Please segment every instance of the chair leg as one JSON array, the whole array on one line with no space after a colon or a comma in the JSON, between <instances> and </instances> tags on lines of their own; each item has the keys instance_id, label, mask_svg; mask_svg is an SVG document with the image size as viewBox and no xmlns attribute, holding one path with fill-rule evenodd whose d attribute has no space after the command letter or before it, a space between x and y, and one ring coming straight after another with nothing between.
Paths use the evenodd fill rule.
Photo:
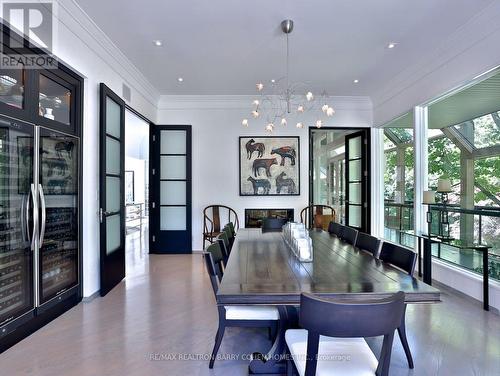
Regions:
<instances>
[{"instance_id":1,"label":"chair leg","mask_svg":"<svg viewBox=\"0 0 500 376\"><path fill-rule=\"evenodd\" d=\"M220 322L219 327L219 328L216 335L214 347L212 353L209 364L209 368L212 369L214 365L215 360L224 335L225 327L223 323L222 326Z\"/></svg>"},{"instance_id":2,"label":"chair leg","mask_svg":"<svg viewBox=\"0 0 500 376\"><path fill-rule=\"evenodd\" d=\"M398 334L405 352L405 354L407 358L409 368L412 369L414 368L414 364L409 346L406 335L405 321L406 311L406 304L405 306L405 312L403 315L402 323L398 329Z\"/></svg>"}]
</instances>

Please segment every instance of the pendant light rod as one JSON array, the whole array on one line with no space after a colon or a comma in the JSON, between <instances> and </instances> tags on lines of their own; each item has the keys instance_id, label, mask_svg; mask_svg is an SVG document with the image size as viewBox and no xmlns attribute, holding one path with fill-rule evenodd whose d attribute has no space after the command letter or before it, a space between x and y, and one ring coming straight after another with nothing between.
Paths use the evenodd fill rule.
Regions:
<instances>
[{"instance_id":1,"label":"pendant light rod","mask_svg":"<svg viewBox=\"0 0 500 376\"><path fill-rule=\"evenodd\" d=\"M287 109L287 113L291 113L291 92L289 84L289 35L293 30L294 25L293 20L288 19L281 22L281 27L282 31L286 34L286 97Z\"/></svg>"}]
</instances>

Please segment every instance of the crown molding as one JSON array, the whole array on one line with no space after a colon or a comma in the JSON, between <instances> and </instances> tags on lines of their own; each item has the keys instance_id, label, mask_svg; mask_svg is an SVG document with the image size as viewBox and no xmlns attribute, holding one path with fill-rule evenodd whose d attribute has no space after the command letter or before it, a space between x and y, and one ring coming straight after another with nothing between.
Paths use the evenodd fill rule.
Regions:
<instances>
[{"instance_id":1,"label":"crown molding","mask_svg":"<svg viewBox=\"0 0 500 376\"><path fill-rule=\"evenodd\" d=\"M66 1L58 1L59 10L57 15L58 21L66 26L68 30L72 32L76 38L80 39L86 46L122 77L123 82L143 96L143 98L156 108L157 106L160 93L142 73L99 27L81 7L75 0L70 0ZM84 33L79 32L75 30L74 25L68 25L67 21L75 23ZM65 11L63 16L61 11Z\"/></svg>"}]
</instances>

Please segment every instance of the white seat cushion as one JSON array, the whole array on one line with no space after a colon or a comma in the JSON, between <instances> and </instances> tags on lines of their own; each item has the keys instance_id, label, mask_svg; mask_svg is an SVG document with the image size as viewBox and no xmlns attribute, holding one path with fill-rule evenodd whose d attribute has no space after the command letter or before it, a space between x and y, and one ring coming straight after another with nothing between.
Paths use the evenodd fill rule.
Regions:
<instances>
[{"instance_id":1,"label":"white seat cushion","mask_svg":"<svg viewBox=\"0 0 500 376\"><path fill-rule=\"evenodd\" d=\"M316 376L331 376L335 375L350 376L357 376L374 375L379 362L363 338L335 338L324 336L320 336ZM308 331L301 329L288 329L285 334L286 342L292 356L299 375L305 375L307 347L307 339Z\"/></svg>"},{"instance_id":2,"label":"white seat cushion","mask_svg":"<svg viewBox=\"0 0 500 376\"><path fill-rule=\"evenodd\" d=\"M279 320L279 313L277 308L273 306L225 306L227 320Z\"/></svg>"}]
</instances>

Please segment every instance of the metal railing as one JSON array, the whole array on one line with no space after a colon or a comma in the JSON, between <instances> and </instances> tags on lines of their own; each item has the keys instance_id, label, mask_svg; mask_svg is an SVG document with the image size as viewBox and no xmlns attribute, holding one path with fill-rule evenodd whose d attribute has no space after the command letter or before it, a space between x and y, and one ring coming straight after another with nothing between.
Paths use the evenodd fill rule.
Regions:
<instances>
[{"instance_id":1,"label":"metal railing","mask_svg":"<svg viewBox=\"0 0 500 376\"><path fill-rule=\"evenodd\" d=\"M460 240L462 244L476 245L481 244L488 246L488 270L490 278L500 281L500 207L491 207L477 206L473 209L464 209L457 205L448 205L436 204L431 206L431 235L436 236L440 234L442 212L447 211L450 224L450 237ZM386 231L386 236L392 240L413 248L415 244L414 238L410 235L406 236L404 232L414 230L413 215L413 203L409 202L402 204L398 204L391 202L386 202L384 212L384 223ZM439 259L480 275L484 275L482 259L482 252L466 246L458 247L444 243L439 245L433 244L432 255Z\"/></svg>"}]
</instances>

